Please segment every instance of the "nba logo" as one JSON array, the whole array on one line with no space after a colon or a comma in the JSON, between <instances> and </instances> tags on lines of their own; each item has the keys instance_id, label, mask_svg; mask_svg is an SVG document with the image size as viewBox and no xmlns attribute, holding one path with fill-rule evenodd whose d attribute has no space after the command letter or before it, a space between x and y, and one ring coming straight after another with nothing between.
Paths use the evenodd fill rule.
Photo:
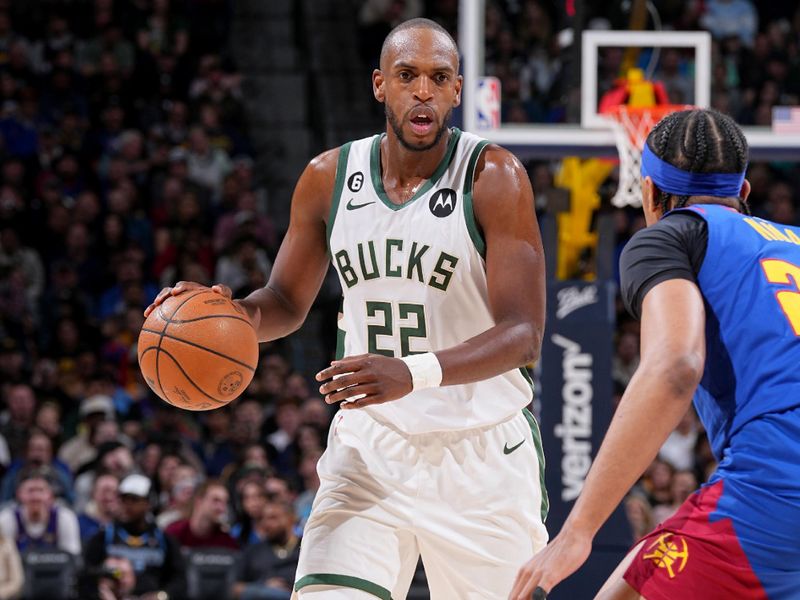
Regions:
<instances>
[{"instance_id":1,"label":"nba logo","mask_svg":"<svg viewBox=\"0 0 800 600\"><path fill-rule=\"evenodd\" d=\"M477 116L477 127L481 129L496 129L500 127L500 105L501 91L499 78L488 76L479 78L476 106Z\"/></svg>"}]
</instances>

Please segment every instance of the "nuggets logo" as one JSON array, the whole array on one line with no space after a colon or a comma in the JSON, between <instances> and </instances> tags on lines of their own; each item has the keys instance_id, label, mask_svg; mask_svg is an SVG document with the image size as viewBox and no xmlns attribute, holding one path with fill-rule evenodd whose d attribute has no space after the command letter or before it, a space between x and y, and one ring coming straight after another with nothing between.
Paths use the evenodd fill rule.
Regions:
<instances>
[{"instance_id":1,"label":"nuggets logo","mask_svg":"<svg viewBox=\"0 0 800 600\"><path fill-rule=\"evenodd\" d=\"M232 371L222 378L218 386L218 392L224 396L229 396L238 391L243 382L243 376L241 372L237 371Z\"/></svg>"},{"instance_id":2,"label":"nuggets logo","mask_svg":"<svg viewBox=\"0 0 800 600\"><path fill-rule=\"evenodd\" d=\"M642 555L643 560L652 560L657 567L666 569L668 574L671 579L684 570L689 556L687 541L681 536L676 536L670 533L665 533L657 538L647 549L647 553Z\"/></svg>"}]
</instances>

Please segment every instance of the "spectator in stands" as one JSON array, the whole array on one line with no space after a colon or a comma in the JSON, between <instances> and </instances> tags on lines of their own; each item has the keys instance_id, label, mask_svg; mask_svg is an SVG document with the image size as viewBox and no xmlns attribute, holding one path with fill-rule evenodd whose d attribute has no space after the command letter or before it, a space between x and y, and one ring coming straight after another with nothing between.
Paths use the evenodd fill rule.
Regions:
<instances>
[{"instance_id":1,"label":"spectator in stands","mask_svg":"<svg viewBox=\"0 0 800 600\"><path fill-rule=\"evenodd\" d=\"M302 423L308 425L312 425L323 431L327 432L331 419L331 412L328 404L318 396L312 396L305 399L300 406L301 418Z\"/></svg>"},{"instance_id":2,"label":"spectator in stands","mask_svg":"<svg viewBox=\"0 0 800 600\"><path fill-rule=\"evenodd\" d=\"M176 482L179 468L187 463L180 454L174 451L170 451L163 454L160 459L156 471L156 475L154 481L154 496L156 503L156 509L160 511L170 505L170 494Z\"/></svg>"},{"instance_id":3,"label":"spectator in stands","mask_svg":"<svg viewBox=\"0 0 800 600\"><path fill-rule=\"evenodd\" d=\"M623 332L618 337L614 356L612 360L612 376L615 382L619 383L622 387L627 387L639 363L639 336L632 332Z\"/></svg>"},{"instance_id":4,"label":"spectator in stands","mask_svg":"<svg viewBox=\"0 0 800 600\"><path fill-rule=\"evenodd\" d=\"M631 542L639 539L651 531L657 523L654 518L653 514L653 510L647 498L641 493L637 491L632 491L626 498L624 502L625 512L632 531L632 535Z\"/></svg>"},{"instance_id":5,"label":"spectator in stands","mask_svg":"<svg viewBox=\"0 0 800 600\"><path fill-rule=\"evenodd\" d=\"M235 450L230 438L230 430L231 416L227 406L205 413L204 418L205 432L195 449L196 453L201 456L208 476L213 477L219 477L227 465L235 461Z\"/></svg>"},{"instance_id":6,"label":"spectator in stands","mask_svg":"<svg viewBox=\"0 0 800 600\"><path fill-rule=\"evenodd\" d=\"M276 238L273 223L264 215L259 213L256 204L257 200L254 192L248 190L239 193L236 199L236 205L233 209L222 216L217 222L214 233L214 248L217 253L224 252L239 237L246 235L255 239L261 248L276 248Z\"/></svg>"},{"instance_id":7,"label":"spectator in stands","mask_svg":"<svg viewBox=\"0 0 800 600\"><path fill-rule=\"evenodd\" d=\"M102 473L94 479L91 499L87 505L85 511L78 516L81 538L84 542L106 526L112 523L114 519L118 517L120 509L120 503L118 490L119 486L119 480L115 475L108 473Z\"/></svg>"},{"instance_id":8,"label":"spectator in stands","mask_svg":"<svg viewBox=\"0 0 800 600\"><path fill-rule=\"evenodd\" d=\"M95 478L101 473L109 473L121 480L134 471L135 465L132 453L128 447L117 441L112 441L101 444L98 448L97 458L90 465L86 465L84 471L77 476L75 483L75 497L74 508L79 512L83 511L90 499Z\"/></svg>"},{"instance_id":9,"label":"spectator in stands","mask_svg":"<svg viewBox=\"0 0 800 600\"><path fill-rule=\"evenodd\" d=\"M0 511L0 534L16 541L17 548L21 553L30 550L59 549L78 556L82 550L78 520L74 512L66 506L56 503L52 485L46 474L36 468L23 471L16 489L17 502Z\"/></svg>"},{"instance_id":10,"label":"spectator in stands","mask_svg":"<svg viewBox=\"0 0 800 600\"><path fill-rule=\"evenodd\" d=\"M178 521L188 518L192 510L193 499L202 479L196 468L187 464L181 464L176 469L167 504L159 514L156 520L158 526L164 529Z\"/></svg>"},{"instance_id":11,"label":"spectator in stands","mask_svg":"<svg viewBox=\"0 0 800 600\"><path fill-rule=\"evenodd\" d=\"M644 475L643 482L643 487L651 506L655 507L662 504L671 504L672 500L671 484L673 475L675 470L670 463L657 458L650 465Z\"/></svg>"},{"instance_id":12,"label":"spectator in stands","mask_svg":"<svg viewBox=\"0 0 800 600\"><path fill-rule=\"evenodd\" d=\"M18 597L24 583L24 575L20 555L14 540L4 535L0 535L0 600L12 600Z\"/></svg>"},{"instance_id":13,"label":"spectator in stands","mask_svg":"<svg viewBox=\"0 0 800 600\"><path fill-rule=\"evenodd\" d=\"M660 504L653 509L653 519L655 523L661 523L673 515L681 505L698 487L698 482L693 472L689 470L679 470L674 473L671 480L670 490L671 494L671 503L667 504Z\"/></svg>"},{"instance_id":14,"label":"spectator in stands","mask_svg":"<svg viewBox=\"0 0 800 600\"><path fill-rule=\"evenodd\" d=\"M294 444L301 421L301 414L297 404L291 401L285 401L278 404L275 414L275 421L277 425L277 430L268 436L267 440L272 450L271 463L279 474L284 475L291 473L298 461L297 450Z\"/></svg>"},{"instance_id":15,"label":"spectator in stands","mask_svg":"<svg viewBox=\"0 0 800 600\"><path fill-rule=\"evenodd\" d=\"M166 532L174 537L180 544L182 548L222 548L237 549L238 545L227 531L229 494L224 485L215 480L208 480L199 486L194 495L191 514L189 518L178 521L166 528Z\"/></svg>"},{"instance_id":16,"label":"spectator in stands","mask_svg":"<svg viewBox=\"0 0 800 600\"><path fill-rule=\"evenodd\" d=\"M95 459L97 455L97 446L94 439L97 427L103 421L115 418L114 409L112 397L99 394L85 398L81 403L79 410L80 423L77 434L61 446L57 457L68 466L74 474L80 467Z\"/></svg>"},{"instance_id":17,"label":"spectator in stands","mask_svg":"<svg viewBox=\"0 0 800 600\"><path fill-rule=\"evenodd\" d=\"M794 198L794 193L792 188L787 182L781 181L773 182L769 189L766 206L766 218L785 225L798 226L797 205Z\"/></svg>"},{"instance_id":18,"label":"spectator in stands","mask_svg":"<svg viewBox=\"0 0 800 600\"><path fill-rule=\"evenodd\" d=\"M23 244L18 231L9 224L0 228L0 269L19 269L23 276L26 300L30 309L35 310L38 301L45 287L46 278L43 265L39 255L36 250Z\"/></svg>"},{"instance_id":19,"label":"spectator in stands","mask_svg":"<svg viewBox=\"0 0 800 600\"><path fill-rule=\"evenodd\" d=\"M38 429L30 431L24 455L20 458L12 462L3 480L0 495L5 502L13 498L15 489L19 484L21 472L28 470L36 469L46 473L51 479L50 483L55 494L71 502L73 498L72 476L68 466L53 458L53 443L47 435Z\"/></svg>"},{"instance_id":20,"label":"spectator in stands","mask_svg":"<svg viewBox=\"0 0 800 600\"><path fill-rule=\"evenodd\" d=\"M294 500L294 492L288 480L282 477L276 476L268 476L264 484L268 497L273 500L286 503L293 506Z\"/></svg>"},{"instance_id":21,"label":"spectator in stands","mask_svg":"<svg viewBox=\"0 0 800 600\"><path fill-rule=\"evenodd\" d=\"M264 522L261 518L268 499L265 487L263 482L253 481L246 481L240 486L238 508L239 517L231 529L231 535L242 548L263 541L266 537L266 532L263 527Z\"/></svg>"},{"instance_id":22,"label":"spectator in stands","mask_svg":"<svg viewBox=\"0 0 800 600\"><path fill-rule=\"evenodd\" d=\"M35 422L35 427L46 435L51 441L52 447L59 447L61 442L62 432L62 420L61 407L54 400L45 400L40 405L36 413Z\"/></svg>"},{"instance_id":23,"label":"spectator in stands","mask_svg":"<svg viewBox=\"0 0 800 600\"><path fill-rule=\"evenodd\" d=\"M225 177L232 169L230 158L225 151L211 146L206 131L198 126L190 128L189 137L189 150L187 160L190 181L206 189L211 195L213 200L217 202L221 200L222 185Z\"/></svg>"},{"instance_id":24,"label":"spectator in stands","mask_svg":"<svg viewBox=\"0 0 800 600\"><path fill-rule=\"evenodd\" d=\"M86 570L81 582L81 598L92 598L98 595L97 581L92 576L108 557L128 558L133 566L136 577L134 595L152 594L153 598L157 592L165 592L170 599L184 598L186 585L183 560L177 542L152 523L150 502L151 484L150 479L134 473L121 481L119 488L121 507L120 517L87 541L84 556Z\"/></svg>"},{"instance_id":25,"label":"spectator in stands","mask_svg":"<svg viewBox=\"0 0 800 600\"><path fill-rule=\"evenodd\" d=\"M267 279L272 268L272 263L265 251L257 239L249 234L243 232L232 241L217 263L214 280L229 286L233 290L244 290L248 289L251 278L253 272L259 273L263 279Z\"/></svg>"},{"instance_id":26,"label":"spectator in stands","mask_svg":"<svg viewBox=\"0 0 800 600\"><path fill-rule=\"evenodd\" d=\"M659 452L659 458L669 463L677 470L692 470L695 465L695 449L700 432L700 426L694 408L690 408L675 429L668 437Z\"/></svg>"},{"instance_id":27,"label":"spectator in stands","mask_svg":"<svg viewBox=\"0 0 800 600\"><path fill-rule=\"evenodd\" d=\"M138 600L147 599L147 595L143 596L134 596L133 593L136 587L136 575L132 563L128 558L120 557L107 557L104 562L97 578L97 600Z\"/></svg>"},{"instance_id":28,"label":"spectator in stands","mask_svg":"<svg viewBox=\"0 0 800 600\"><path fill-rule=\"evenodd\" d=\"M237 581L232 590L233 597L242 600L289 600L298 560L300 540L294 533L294 524L295 518L291 505L287 503L271 500L265 507L261 518L266 534L266 539L247 548L237 563Z\"/></svg>"},{"instance_id":29,"label":"spectator in stands","mask_svg":"<svg viewBox=\"0 0 800 600\"><path fill-rule=\"evenodd\" d=\"M31 429L34 425L36 402L33 390L30 385L20 383L8 387L5 396L5 404L6 410L0 416L0 432L7 441L12 457L22 456L26 447Z\"/></svg>"}]
</instances>

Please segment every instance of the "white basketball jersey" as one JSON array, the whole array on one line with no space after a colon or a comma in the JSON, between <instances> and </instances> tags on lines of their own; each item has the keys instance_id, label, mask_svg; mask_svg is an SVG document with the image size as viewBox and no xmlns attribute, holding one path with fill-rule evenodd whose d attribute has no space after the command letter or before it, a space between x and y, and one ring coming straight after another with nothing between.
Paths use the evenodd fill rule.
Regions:
<instances>
[{"instance_id":1,"label":"white basketball jersey","mask_svg":"<svg viewBox=\"0 0 800 600\"><path fill-rule=\"evenodd\" d=\"M343 289L343 315L339 322L339 356L375 353L398 357L449 348L479 334L495 325L489 309L483 240L472 211L472 186L476 162L487 141L454 128L441 164L410 200L401 205L393 204L383 189L380 156L381 135L350 142L341 147L328 226L329 249ZM530 403L533 388L525 372L514 370L480 382L415 391L398 400L362 409L378 420L412 434L479 427L500 422Z\"/></svg>"}]
</instances>

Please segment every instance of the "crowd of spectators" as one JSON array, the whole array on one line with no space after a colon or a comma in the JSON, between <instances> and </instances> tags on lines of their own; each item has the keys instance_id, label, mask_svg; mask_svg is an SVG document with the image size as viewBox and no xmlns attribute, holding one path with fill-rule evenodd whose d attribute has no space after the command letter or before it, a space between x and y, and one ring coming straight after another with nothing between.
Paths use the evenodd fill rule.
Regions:
<instances>
[{"instance_id":1,"label":"crowd of spectators","mask_svg":"<svg viewBox=\"0 0 800 600\"><path fill-rule=\"evenodd\" d=\"M227 283L240 296L266 283L279 235L265 211L266 192L257 182L242 100L241 79L227 50L231 5L225 0L96 0L23 3L0 0L0 425L0 599L16 597L23 585L24 556L45 550L66 552L78 567L76 598L180 599L187 595L186 554L199 547L237 551L233 598L288 598L300 536L317 486L315 464L322 451L330 416L327 406L283 357L280 346L265 348L255 381L234 405L201 415L173 409L150 393L137 368L136 344L145 309L160 288L180 280Z\"/></svg>"}]
</instances>

